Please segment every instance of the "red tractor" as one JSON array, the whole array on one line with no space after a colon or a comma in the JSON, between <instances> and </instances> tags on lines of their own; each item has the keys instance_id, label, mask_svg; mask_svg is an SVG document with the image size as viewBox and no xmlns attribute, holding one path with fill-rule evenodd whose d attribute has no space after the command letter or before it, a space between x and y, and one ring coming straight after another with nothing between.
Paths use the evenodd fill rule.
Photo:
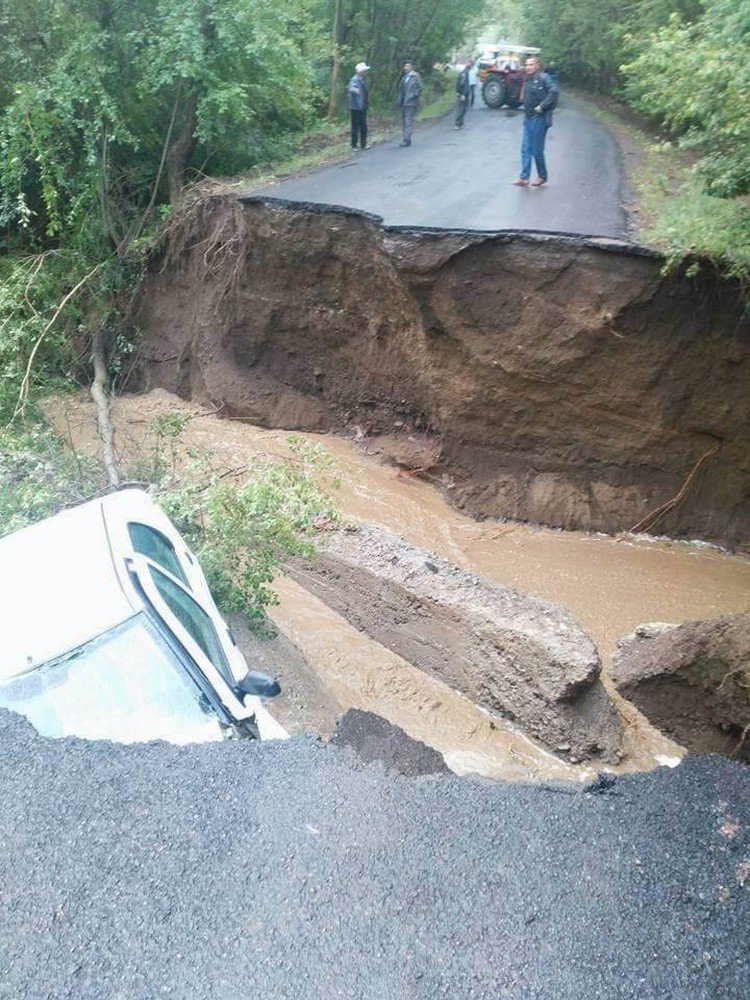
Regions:
<instances>
[{"instance_id":1,"label":"red tractor","mask_svg":"<svg viewBox=\"0 0 750 1000\"><path fill-rule=\"evenodd\" d=\"M522 71L506 66L502 67L492 66L478 72L482 83L482 98L490 108L496 109L505 106L516 108L520 106L523 77Z\"/></svg>"},{"instance_id":2,"label":"red tractor","mask_svg":"<svg viewBox=\"0 0 750 1000\"><path fill-rule=\"evenodd\" d=\"M487 105L494 109L505 106L516 108L520 106L524 74L521 62L525 56L538 53L539 49L524 46L502 49L499 45L484 49L486 54L478 61L478 75L482 83L482 97Z\"/></svg>"}]
</instances>

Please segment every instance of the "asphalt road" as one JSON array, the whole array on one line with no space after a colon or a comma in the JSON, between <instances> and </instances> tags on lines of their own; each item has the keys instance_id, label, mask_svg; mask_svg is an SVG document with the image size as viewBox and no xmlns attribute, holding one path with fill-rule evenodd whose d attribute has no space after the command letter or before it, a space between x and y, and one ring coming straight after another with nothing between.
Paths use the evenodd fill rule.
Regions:
<instances>
[{"instance_id":1,"label":"asphalt road","mask_svg":"<svg viewBox=\"0 0 750 1000\"><path fill-rule=\"evenodd\" d=\"M488 109L480 100L467 115L464 131L454 132L452 116L417 129L411 148L399 148L397 138L352 155L346 161L251 192L295 200L357 208L382 216L387 225L464 228L479 230L517 229L560 232L624 238L626 219L621 203L622 174L619 150L613 137L600 123L590 118L574 100L563 96L547 140L549 185L539 190L514 188L510 182L518 176L523 114L519 111Z\"/></svg>"},{"instance_id":2,"label":"asphalt road","mask_svg":"<svg viewBox=\"0 0 750 1000\"><path fill-rule=\"evenodd\" d=\"M441 997L529 1000L702 1000L746 1000L750 969L750 770L721 758L694 759L675 770L622 779L598 793L514 786L447 776L396 778L379 765L357 766L347 751L299 737L282 744L228 744L186 748L157 745L134 747L41 739L25 724L2 712L0 723L0 996L9 1000L136 1000L258 997L264 1000L434 1000Z\"/></svg>"}]
</instances>

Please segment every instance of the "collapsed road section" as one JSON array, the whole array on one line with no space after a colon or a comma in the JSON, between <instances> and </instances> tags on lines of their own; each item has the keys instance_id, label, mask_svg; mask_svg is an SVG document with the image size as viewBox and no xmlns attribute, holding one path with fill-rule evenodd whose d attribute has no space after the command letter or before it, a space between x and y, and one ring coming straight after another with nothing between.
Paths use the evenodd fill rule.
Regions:
<instances>
[{"instance_id":1,"label":"collapsed road section","mask_svg":"<svg viewBox=\"0 0 750 1000\"><path fill-rule=\"evenodd\" d=\"M165 387L187 398L210 402L223 414L266 426L319 430L352 428L395 449L401 463L445 475L453 501L475 515L517 519L556 526L613 532L635 528L744 548L750 535L750 329L736 284L720 278L706 262L694 261L665 276L663 259L652 251L608 240L520 233L481 233L384 228L376 217L342 210L215 195L195 202L174 224L164 257L145 280L139 324L144 335L140 385Z\"/></svg>"},{"instance_id":2,"label":"collapsed road section","mask_svg":"<svg viewBox=\"0 0 750 1000\"><path fill-rule=\"evenodd\" d=\"M312 567L298 563L287 567L290 575L357 627L428 674L435 676L490 712L510 720L551 749L574 762L592 758L611 763L620 759L622 723L600 680L600 659L593 642L565 608L465 573L442 558L409 545L389 533L365 526L331 534Z\"/></svg>"},{"instance_id":3,"label":"collapsed road section","mask_svg":"<svg viewBox=\"0 0 750 1000\"><path fill-rule=\"evenodd\" d=\"M224 994L296 1000L338 996L360 1000L501 997L513 1000L688 1000L744 1000L747 994L750 905L750 770L723 758L695 758L671 770L599 782L585 789L530 787L439 775L403 779L375 763L365 767L348 751L301 736L281 743L240 742L183 747L44 740L17 718L0 711L0 891L5 915L0 930L0 996L12 1000L178 997L182 1000L211 1000Z\"/></svg>"}]
</instances>

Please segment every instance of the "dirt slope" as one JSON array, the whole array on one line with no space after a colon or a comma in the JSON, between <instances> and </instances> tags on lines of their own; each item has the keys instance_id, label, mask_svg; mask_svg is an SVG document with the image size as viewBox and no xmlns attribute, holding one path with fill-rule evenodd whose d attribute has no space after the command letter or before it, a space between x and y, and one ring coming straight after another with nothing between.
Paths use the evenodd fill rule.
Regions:
<instances>
[{"instance_id":1,"label":"dirt slope","mask_svg":"<svg viewBox=\"0 0 750 1000\"><path fill-rule=\"evenodd\" d=\"M750 326L742 316L737 289L699 267L697 277L662 277L662 260L653 253L603 241L525 235L386 230L370 216L216 197L199 203L174 230L167 254L145 283L139 324L144 334L141 382L215 404L223 414L268 426L338 430L356 424L364 434L404 439L407 465L410 436L420 433L414 465L431 452L430 464L453 477L452 498L473 513L575 528L615 531L629 528L677 494L701 457L705 456L680 503L657 523L658 530L743 548L750 534Z\"/></svg>"}]
</instances>

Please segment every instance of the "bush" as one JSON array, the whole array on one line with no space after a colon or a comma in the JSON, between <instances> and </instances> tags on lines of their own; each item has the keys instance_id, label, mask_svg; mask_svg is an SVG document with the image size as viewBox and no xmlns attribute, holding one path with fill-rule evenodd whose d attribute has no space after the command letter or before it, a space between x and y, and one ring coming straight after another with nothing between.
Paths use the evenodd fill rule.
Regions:
<instances>
[{"instance_id":1,"label":"bush","mask_svg":"<svg viewBox=\"0 0 750 1000\"><path fill-rule=\"evenodd\" d=\"M122 470L125 476L150 489L156 501L173 520L199 558L217 603L224 613L241 612L258 628L262 627L265 609L278 601L270 584L285 561L296 556L313 558L320 532L339 521L331 496L338 484L328 451L290 437L290 460L258 460L255 466L244 471L248 481L238 486L226 482L221 471L213 468L210 453L186 449L182 440L190 416L174 410L153 419L137 462ZM5 429L0 435L0 534L6 534L108 489L101 465L63 442L41 423L31 423L20 429Z\"/></svg>"}]
</instances>

